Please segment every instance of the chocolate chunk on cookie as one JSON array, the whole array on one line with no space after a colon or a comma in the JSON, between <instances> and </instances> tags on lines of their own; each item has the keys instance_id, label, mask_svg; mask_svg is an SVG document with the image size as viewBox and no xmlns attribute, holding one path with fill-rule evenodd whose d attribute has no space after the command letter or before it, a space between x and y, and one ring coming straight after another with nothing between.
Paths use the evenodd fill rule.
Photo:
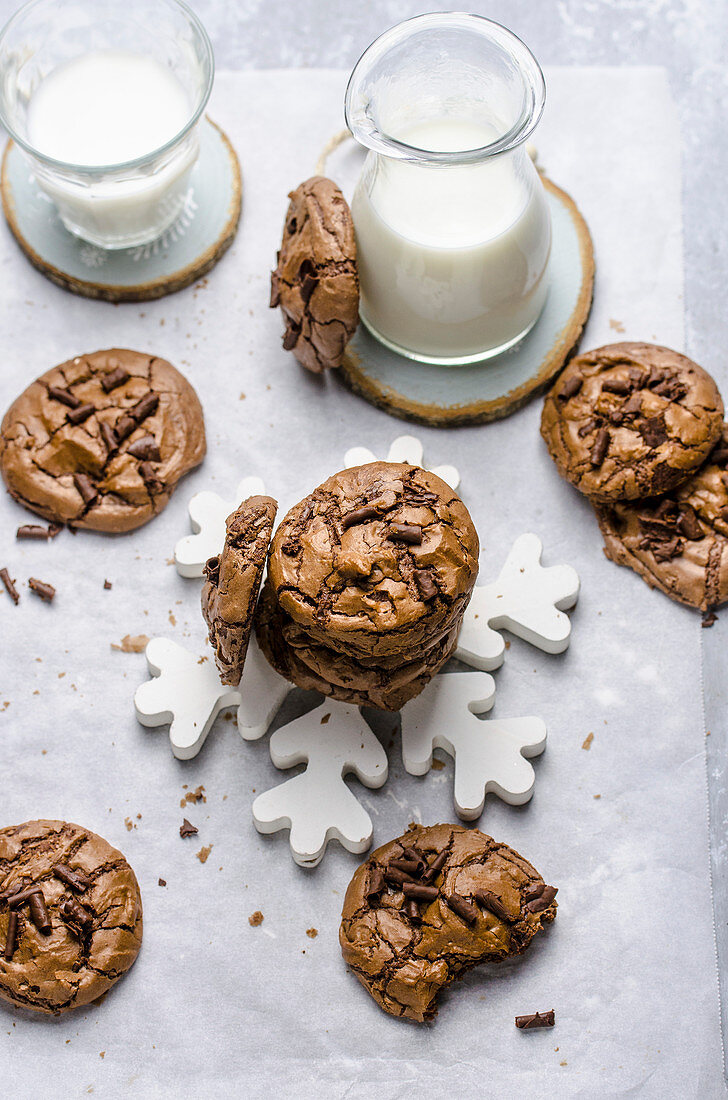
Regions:
<instances>
[{"instance_id":1,"label":"chocolate chunk on cookie","mask_svg":"<svg viewBox=\"0 0 728 1100\"><path fill-rule=\"evenodd\" d=\"M6 411L0 430L0 471L12 498L50 521L117 534L138 528L164 509L180 477L199 464L205 455L205 436L202 410L194 389L172 365L163 359L126 349L112 349L77 357L52 368L29 386Z\"/></svg>"},{"instance_id":2,"label":"chocolate chunk on cookie","mask_svg":"<svg viewBox=\"0 0 728 1100\"><path fill-rule=\"evenodd\" d=\"M39 820L0 830L0 997L15 1005L45 1013L60 1013L92 1002L106 992L134 963L142 942L142 902L136 877L122 854L101 837L77 825L56 821Z\"/></svg>"},{"instance_id":3,"label":"chocolate chunk on cookie","mask_svg":"<svg viewBox=\"0 0 728 1100\"><path fill-rule=\"evenodd\" d=\"M358 323L359 286L356 262L356 243L350 210L338 186L328 178L317 176L305 181L291 194L277 266L271 277L271 307L280 306L287 324L282 347L292 351L299 362L310 371L317 373L340 365L346 345L354 333Z\"/></svg>"},{"instance_id":4,"label":"chocolate chunk on cookie","mask_svg":"<svg viewBox=\"0 0 728 1100\"><path fill-rule=\"evenodd\" d=\"M209 559L204 570L206 579L201 594L202 614L208 626L210 643L215 651L215 658L222 683L237 686L241 680L259 590L277 509L277 502L270 497L256 496L247 499L227 518L225 544L219 556Z\"/></svg>"},{"instance_id":5,"label":"chocolate chunk on cookie","mask_svg":"<svg viewBox=\"0 0 728 1100\"><path fill-rule=\"evenodd\" d=\"M688 480L663 497L637 502L616 502L611 505L597 505L596 511L605 543L605 555L617 564L629 566L651 586L658 588L674 599L703 610L714 609L728 600L728 425L724 425L722 437L703 466Z\"/></svg>"},{"instance_id":6,"label":"chocolate chunk on cookie","mask_svg":"<svg viewBox=\"0 0 728 1100\"><path fill-rule=\"evenodd\" d=\"M470 598L478 571L478 537L466 507L454 491L432 473L405 464L377 462L336 473L286 514L274 535L269 562L269 578L276 601L286 615L303 627L312 640L357 659L394 655L428 645L457 625ZM402 527L418 534L402 540Z\"/></svg>"},{"instance_id":7,"label":"chocolate chunk on cookie","mask_svg":"<svg viewBox=\"0 0 728 1100\"><path fill-rule=\"evenodd\" d=\"M599 502L640 499L667 492L685 480L701 465L722 433L723 404L715 382L700 366L669 348L643 343L620 343L602 347L573 358L546 398L541 421L541 433L561 474L586 495Z\"/></svg>"},{"instance_id":8,"label":"chocolate chunk on cookie","mask_svg":"<svg viewBox=\"0 0 728 1100\"><path fill-rule=\"evenodd\" d=\"M305 690L315 690L329 697L358 706L365 706L397 712L408 701L418 695L451 655L456 647L460 622L425 648L418 648L390 657L357 658L334 650L316 641L298 624L283 612L277 604L271 585L265 584L256 614L256 634L262 650L273 667L286 679Z\"/></svg>"},{"instance_id":9,"label":"chocolate chunk on cookie","mask_svg":"<svg viewBox=\"0 0 728 1100\"><path fill-rule=\"evenodd\" d=\"M377 850L356 871L345 896L339 937L344 960L381 1008L392 1015L421 1022L435 1017L439 991L476 965L524 953L534 936L556 916L555 888L546 884L536 870L518 853L477 830L442 824L429 827L417 826Z\"/></svg>"}]
</instances>

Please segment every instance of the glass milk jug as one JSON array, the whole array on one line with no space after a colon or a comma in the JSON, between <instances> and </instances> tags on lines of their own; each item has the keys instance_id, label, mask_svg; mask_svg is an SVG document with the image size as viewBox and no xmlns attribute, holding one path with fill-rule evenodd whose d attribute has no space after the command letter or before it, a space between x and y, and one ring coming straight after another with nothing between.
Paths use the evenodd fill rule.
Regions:
<instances>
[{"instance_id":1,"label":"glass milk jug","mask_svg":"<svg viewBox=\"0 0 728 1100\"><path fill-rule=\"evenodd\" d=\"M456 365L490 358L520 342L538 320L547 296L551 227L545 191L524 145L542 114L546 90L540 67L527 47L507 29L481 17L460 13L434 13L405 21L384 34L365 51L350 77L345 100L346 121L355 138L369 150L352 202L361 289L360 315L367 328L385 345L412 359L443 365Z\"/></svg>"}]
</instances>

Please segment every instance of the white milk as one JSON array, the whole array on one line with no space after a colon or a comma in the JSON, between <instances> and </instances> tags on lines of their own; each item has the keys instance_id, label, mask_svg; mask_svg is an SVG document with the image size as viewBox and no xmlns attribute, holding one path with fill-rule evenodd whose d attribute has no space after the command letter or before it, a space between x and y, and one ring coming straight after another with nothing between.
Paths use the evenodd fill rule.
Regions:
<instances>
[{"instance_id":1,"label":"white milk","mask_svg":"<svg viewBox=\"0 0 728 1100\"><path fill-rule=\"evenodd\" d=\"M180 211L188 175L198 151L196 133L185 138L178 147L143 172L113 167L152 153L179 134L188 123L192 110L189 96L171 69L151 57L124 51L104 50L83 55L51 71L33 93L28 109L27 126L28 140L39 152L67 164L109 169L104 173L78 174L75 179L49 168L36 171L40 184L58 206L64 221L72 231L105 247L116 247L148 241L163 232Z\"/></svg>"},{"instance_id":2,"label":"white milk","mask_svg":"<svg viewBox=\"0 0 728 1100\"><path fill-rule=\"evenodd\" d=\"M431 167L370 155L352 202L362 294L361 314L366 324L388 343L422 358L452 360L479 356L516 342L534 323L543 307L547 291L546 269L550 247L550 224L545 192L524 149L469 166ZM432 151L459 151L487 146L498 134L485 124L446 119L420 124L394 136L403 142Z\"/></svg>"}]
</instances>

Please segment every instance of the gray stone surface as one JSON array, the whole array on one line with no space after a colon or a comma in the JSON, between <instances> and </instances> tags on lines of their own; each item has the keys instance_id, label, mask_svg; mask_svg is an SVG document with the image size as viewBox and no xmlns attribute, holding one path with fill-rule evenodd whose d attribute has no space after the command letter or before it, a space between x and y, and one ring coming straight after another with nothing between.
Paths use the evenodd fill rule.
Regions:
<instances>
[{"instance_id":1,"label":"gray stone surface","mask_svg":"<svg viewBox=\"0 0 728 1100\"><path fill-rule=\"evenodd\" d=\"M683 160L687 351L710 370L728 396L728 312L725 305L725 271L728 264L728 189L725 185L728 153L725 142L725 116L728 103L728 20L723 0L493 0L488 4L475 4L472 9L506 24L525 39L544 64L664 65L680 110L683 135ZM448 5L415 3L410 0L368 0L360 5L338 0L238 0L234 5L220 0L190 0L210 31L220 68L350 67L372 38L392 24L425 10L446 10ZM728 991L728 882L724 873L728 816L725 764L728 753L726 666L727 613L703 637L708 788L711 814L712 861L725 1036ZM15 0L0 0L0 21L4 22L16 8Z\"/></svg>"}]
</instances>

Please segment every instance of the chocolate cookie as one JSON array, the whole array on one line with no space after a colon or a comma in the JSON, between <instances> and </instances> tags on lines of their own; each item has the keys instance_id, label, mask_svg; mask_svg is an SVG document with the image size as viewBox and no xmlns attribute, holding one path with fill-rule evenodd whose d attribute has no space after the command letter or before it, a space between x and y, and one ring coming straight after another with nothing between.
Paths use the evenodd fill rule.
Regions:
<instances>
[{"instance_id":1,"label":"chocolate cookie","mask_svg":"<svg viewBox=\"0 0 728 1100\"><path fill-rule=\"evenodd\" d=\"M723 404L714 380L694 362L670 349L643 343L619 343L582 354L571 361L545 400L540 431L561 474L586 495L597 501L631 500L665 493L686 479L702 463L721 434Z\"/></svg>"},{"instance_id":2,"label":"chocolate cookie","mask_svg":"<svg viewBox=\"0 0 728 1100\"><path fill-rule=\"evenodd\" d=\"M713 609L728 600L728 425L724 425L722 438L704 465L690 479L662 498L636 502L617 502L611 506L601 505L595 508L605 543L605 554L615 563L631 567L652 587L657 587L674 599L703 610Z\"/></svg>"},{"instance_id":3,"label":"chocolate cookie","mask_svg":"<svg viewBox=\"0 0 728 1100\"><path fill-rule=\"evenodd\" d=\"M477 830L442 824L429 827L414 826L403 836L380 847L356 871L345 895L339 939L344 959L381 1008L392 1015L421 1022L432 1019L437 1013L436 997L442 988L476 965L524 953L534 936L556 917L555 888L545 884L538 872L516 852Z\"/></svg>"},{"instance_id":4,"label":"chocolate cookie","mask_svg":"<svg viewBox=\"0 0 728 1100\"><path fill-rule=\"evenodd\" d=\"M0 471L12 498L50 521L118 534L135 529L163 510L180 477L201 462L206 452L203 413L195 391L178 371L164 359L124 349L112 349L77 357L49 370L25 390L7 410L0 429Z\"/></svg>"},{"instance_id":5,"label":"chocolate cookie","mask_svg":"<svg viewBox=\"0 0 728 1100\"><path fill-rule=\"evenodd\" d=\"M21 1007L47 1013L60 1013L90 1003L106 992L134 963L142 942L142 902L136 877L122 854L102 838L76 824L42 820L0 829L0 997Z\"/></svg>"},{"instance_id":6,"label":"chocolate cookie","mask_svg":"<svg viewBox=\"0 0 728 1100\"><path fill-rule=\"evenodd\" d=\"M328 178L317 176L306 181L291 193L278 264L271 277L271 307L280 306L286 322L283 348L292 351L299 362L310 371L317 373L340 365L344 351L358 324L359 285L357 272L355 235L350 210L338 186Z\"/></svg>"},{"instance_id":7,"label":"chocolate cookie","mask_svg":"<svg viewBox=\"0 0 728 1100\"><path fill-rule=\"evenodd\" d=\"M405 464L376 462L337 473L287 513L274 535L269 562L269 579L281 609L306 630L313 640L355 658L395 655L430 644L458 624L472 592L478 570L478 537L466 507L454 491L432 473Z\"/></svg>"},{"instance_id":8,"label":"chocolate cookie","mask_svg":"<svg viewBox=\"0 0 728 1100\"><path fill-rule=\"evenodd\" d=\"M413 650L396 657L364 658L360 661L316 642L296 623L280 610L270 585L265 584L256 615L256 634L262 650L274 668L289 681L306 690L315 690L329 697L355 705L397 711L408 701L418 695L450 656L456 647L460 622L424 650Z\"/></svg>"},{"instance_id":9,"label":"chocolate cookie","mask_svg":"<svg viewBox=\"0 0 728 1100\"><path fill-rule=\"evenodd\" d=\"M237 686L241 680L259 590L277 509L277 502L270 497L256 496L247 499L226 520L226 540L220 556L209 559L204 569L206 579L201 592L202 613L209 629L209 640L215 651L215 658L222 683Z\"/></svg>"}]
</instances>

